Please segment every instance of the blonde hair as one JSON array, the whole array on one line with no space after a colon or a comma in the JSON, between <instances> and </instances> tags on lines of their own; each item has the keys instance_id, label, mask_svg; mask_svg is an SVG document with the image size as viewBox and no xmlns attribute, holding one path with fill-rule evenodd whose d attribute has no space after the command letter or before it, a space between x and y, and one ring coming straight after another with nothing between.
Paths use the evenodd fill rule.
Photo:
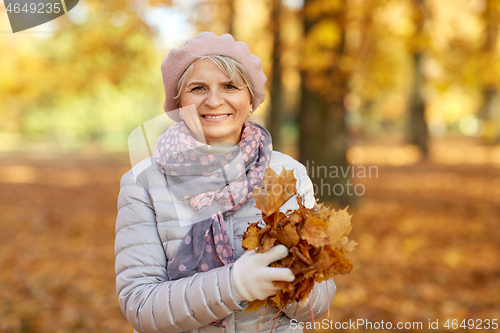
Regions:
<instances>
[{"instance_id":1,"label":"blonde hair","mask_svg":"<svg viewBox=\"0 0 500 333\"><path fill-rule=\"evenodd\" d=\"M201 57L189 65L184 72L180 78L177 84L177 91L176 95L174 99L177 103L178 108L180 105L180 98L182 91L187 79L193 68L195 62L204 59L209 59L213 61L220 69L226 75L236 84L247 87L249 91L252 105L255 105L255 96L253 88L251 82L250 77L245 67L235 60L231 58L225 56L217 55L209 55Z\"/></svg>"}]
</instances>

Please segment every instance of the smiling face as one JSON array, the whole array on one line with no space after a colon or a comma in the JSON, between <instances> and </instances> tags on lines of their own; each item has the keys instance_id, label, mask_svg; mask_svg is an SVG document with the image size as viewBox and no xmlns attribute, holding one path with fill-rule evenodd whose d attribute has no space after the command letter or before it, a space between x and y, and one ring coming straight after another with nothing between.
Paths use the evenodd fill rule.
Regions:
<instances>
[{"instance_id":1,"label":"smiling face","mask_svg":"<svg viewBox=\"0 0 500 333\"><path fill-rule=\"evenodd\" d=\"M207 143L229 142L228 143L238 144L240 140L243 125L252 109L250 93L247 87L235 83L210 59L206 58L195 62L191 71L187 77L185 85L182 88L180 96L180 105L183 106L195 105L204 135Z\"/></svg>"}]
</instances>

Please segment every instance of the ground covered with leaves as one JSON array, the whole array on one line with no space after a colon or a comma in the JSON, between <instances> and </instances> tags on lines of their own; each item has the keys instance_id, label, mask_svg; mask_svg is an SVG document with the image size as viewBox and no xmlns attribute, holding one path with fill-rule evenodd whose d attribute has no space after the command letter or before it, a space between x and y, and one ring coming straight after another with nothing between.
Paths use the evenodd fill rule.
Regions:
<instances>
[{"instance_id":1,"label":"ground covered with leaves","mask_svg":"<svg viewBox=\"0 0 500 333\"><path fill-rule=\"evenodd\" d=\"M352 255L355 267L349 275L335 277L338 289L329 318L335 322L363 319L372 321L409 322L422 322L424 330L406 330L418 332L427 331L429 321L439 320L439 329L432 332L445 332L443 326L448 319L456 319L460 322L464 319L500 319L500 267L498 263L500 252L500 168L494 166L466 165L446 165L423 163L400 167L379 167L379 178L357 180L366 185L366 192L355 209L351 210L353 229L350 236L359 243Z\"/></svg>"},{"instance_id":2,"label":"ground covered with leaves","mask_svg":"<svg viewBox=\"0 0 500 333\"><path fill-rule=\"evenodd\" d=\"M473 164L453 165L434 163L419 163L398 167L378 165L378 177L356 179L367 188L357 206L348 208L353 228L349 237L360 243L350 255L355 267L348 275L335 277L338 290L331 308L330 321L341 322L359 319L398 322L440 320L440 325L447 319L500 319L500 268L497 263L500 256L500 170L497 166ZM128 168L127 156L85 159L77 156L26 156L9 154L0 157L0 333L32 332L133 332L118 307L114 283L114 258L113 249L116 206L120 177Z\"/></svg>"}]
</instances>

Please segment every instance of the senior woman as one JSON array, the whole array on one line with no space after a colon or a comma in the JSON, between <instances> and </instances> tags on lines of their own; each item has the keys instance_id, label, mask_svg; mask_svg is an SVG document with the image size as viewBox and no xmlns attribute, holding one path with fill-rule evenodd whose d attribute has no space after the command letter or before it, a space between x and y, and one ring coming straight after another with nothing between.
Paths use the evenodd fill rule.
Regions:
<instances>
[{"instance_id":1,"label":"senior woman","mask_svg":"<svg viewBox=\"0 0 500 333\"><path fill-rule=\"evenodd\" d=\"M275 295L278 289L272 281L293 281L294 276L290 269L268 267L272 262L286 257L289 251L281 244L263 253L242 250L241 236L249 224L259 220L259 211L254 207L253 190L262 184L267 168L280 172L283 168L293 171L297 181L297 189L309 207L314 204L312 184L303 165L286 155L272 150L271 136L266 129L247 119L263 101L266 78L261 67L261 60L252 54L245 43L235 41L231 35L218 36L209 32L203 32L185 43L184 48L171 50L161 66L166 97L164 108L168 116L177 122L159 137L151 165L139 170L137 165L123 176L118 202L115 249L116 261L116 283L121 309L136 332L271 332L302 332L297 323L310 320L312 315L317 318L325 314L336 290L332 280L316 285L304 305L300 302L281 309L269 305L255 311L244 311L249 301ZM294 207L297 201L293 198L282 207L282 211Z\"/></svg>"}]
</instances>

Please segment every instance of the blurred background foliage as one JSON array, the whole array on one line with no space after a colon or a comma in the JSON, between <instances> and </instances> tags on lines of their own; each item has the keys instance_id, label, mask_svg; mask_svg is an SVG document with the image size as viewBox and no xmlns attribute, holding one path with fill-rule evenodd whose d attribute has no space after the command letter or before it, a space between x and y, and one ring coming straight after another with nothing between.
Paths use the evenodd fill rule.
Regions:
<instances>
[{"instance_id":1,"label":"blurred background foliage","mask_svg":"<svg viewBox=\"0 0 500 333\"><path fill-rule=\"evenodd\" d=\"M499 78L498 29L500 3L495 0L383 0L279 1L267 0L247 2L230 0L174 2L154 1L145 2L121 1L113 4L88 0L80 2L75 11L41 27L10 35L7 15L1 15L3 60L1 64L0 91L2 101L0 130L4 138L3 149L13 148L16 142L49 141L64 145L114 141L117 145L141 121L161 113L162 94L159 64L171 47L181 47L185 40L200 31L209 30L219 34L228 32L249 44L253 52L263 59L265 71L269 78L269 95L281 103L276 105L271 98L261 108L261 117L275 113L281 132L275 139L278 146L289 141L290 127L297 127L296 118L300 110L300 89L305 86L328 102L339 101L346 111L347 127L363 138L375 138L382 128L395 132L412 132L411 111L415 104L425 104L425 122L432 137L453 134L481 137L485 143L498 143L498 82ZM166 20L184 20L185 31L169 31Z\"/></svg>"},{"instance_id":2,"label":"blurred background foliage","mask_svg":"<svg viewBox=\"0 0 500 333\"><path fill-rule=\"evenodd\" d=\"M249 44L253 52L263 59L264 70L268 77L267 99L254 118L266 124L273 136L275 148L287 152L304 162L313 160L320 165L348 166L347 149L362 142L407 143L418 148L423 159L429 156L429 140L452 136L471 138L481 144L495 145L499 143L500 124L498 19L500 14L499 0L286 0L237 1L233 0L199 1L120 1L112 4L85 0L65 16L37 28L16 34L8 34L9 24L6 14L0 17L1 36L0 45L5 51L0 66L0 97L2 101L0 131L0 149L7 151L27 149L81 149L122 151L127 149L127 136L139 124L162 113L163 93L159 65L171 47L181 47L185 40L201 31L208 30L220 34L228 32ZM329 196L322 199L335 199L344 204L353 203L350 198ZM332 185L345 179L330 180Z\"/></svg>"},{"instance_id":3,"label":"blurred background foliage","mask_svg":"<svg viewBox=\"0 0 500 333\"><path fill-rule=\"evenodd\" d=\"M4 6L0 10L0 119L0 240L4 245L0 250L0 285L5 287L0 296L0 332L120 332L131 329L119 311L113 284L113 238L119 178L130 166L127 143L132 130L163 113L163 87L159 65L172 47L181 47L187 39L206 29L217 34L230 33L247 44L261 58L267 78L266 100L252 117L270 130L275 148L289 154L308 165L325 166L350 167L377 166L376 176L362 178L351 172L337 177L312 177L316 185L345 185L347 181L362 184L366 191L360 196L317 193L320 199L339 206L352 205L354 227L352 237L361 243L353 255L355 269L349 276L339 277L339 293L333 304L331 319L414 320L500 317L499 273L493 259L500 254L497 225L500 215L500 52L499 48L500 0L181 0L114 1L81 0L71 12L49 23L12 35Z\"/></svg>"}]
</instances>

